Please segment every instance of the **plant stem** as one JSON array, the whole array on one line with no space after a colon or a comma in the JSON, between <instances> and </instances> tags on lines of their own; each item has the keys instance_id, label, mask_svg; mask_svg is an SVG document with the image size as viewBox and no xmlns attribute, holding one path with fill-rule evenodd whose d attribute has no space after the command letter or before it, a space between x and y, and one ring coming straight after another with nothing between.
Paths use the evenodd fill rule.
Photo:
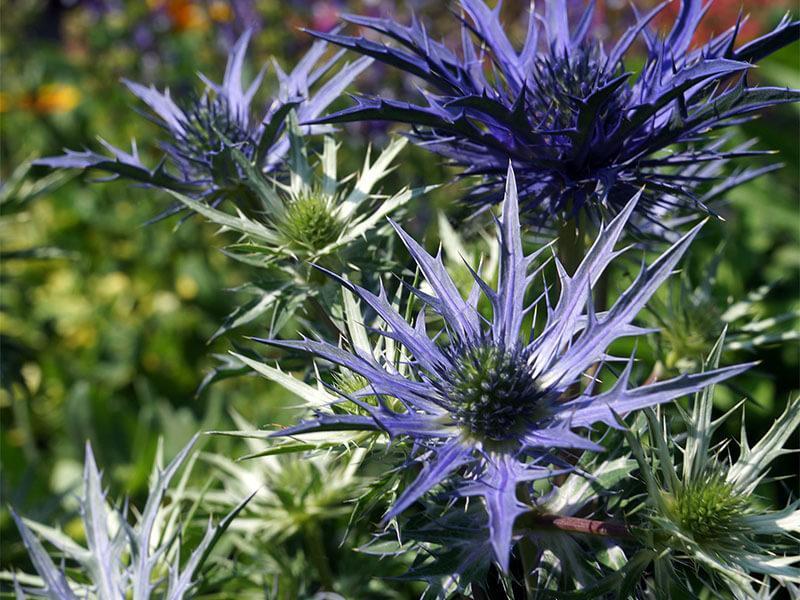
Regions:
<instances>
[{"instance_id":1,"label":"plant stem","mask_svg":"<svg viewBox=\"0 0 800 600\"><path fill-rule=\"evenodd\" d=\"M627 540L635 539L632 533L624 523L613 521L605 521L556 515L528 513L524 520L525 526L530 529L557 529L562 531Z\"/></svg>"},{"instance_id":2,"label":"plant stem","mask_svg":"<svg viewBox=\"0 0 800 600\"><path fill-rule=\"evenodd\" d=\"M584 237L579 225L577 217L565 221L560 225L558 233L558 253L559 259L569 275L573 275L580 263L583 257L584 247Z\"/></svg>"},{"instance_id":3,"label":"plant stem","mask_svg":"<svg viewBox=\"0 0 800 600\"><path fill-rule=\"evenodd\" d=\"M643 385L650 385L657 382L660 379L664 372L664 367L661 361L659 359L654 366L650 374L645 381Z\"/></svg>"},{"instance_id":4,"label":"plant stem","mask_svg":"<svg viewBox=\"0 0 800 600\"><path fill-rule=\"evenodd\" d=\"M314 566L323 589L330 591L334 591L333 577L320 529L318 524L312 521L308 521L304 527L304 537L306 549L311 562Z\"/></svg>"},{"instance_id":5,"label":"plant stem","mask_svg":"<svg viewBox=\"0 0 800 600\"><path fill-rule=\"evenodd\" d=\"M323 324L328 330L335 340L337 340L344 334L330 317L328 313L315 296L311 295L308 299L308 305L313 311L315 322Z\"/></svg>"},{"instance_id":6,"label":"plant stem","mask_svg":"<svg viewBox=\"0 0 800 600\"><path fill-rule=\"evenodd\" d=\"M533 579L533 575L536 565L536 558L537 552L532 540L529 536L525 535L520 541L519 548L523 571L523 575L526 593L527 598L533 598L536 587L536 583ZM532 505L532 500L528 486L523 483L519 488L522 501L528 505Z\"/></svg>"}]
</instances>

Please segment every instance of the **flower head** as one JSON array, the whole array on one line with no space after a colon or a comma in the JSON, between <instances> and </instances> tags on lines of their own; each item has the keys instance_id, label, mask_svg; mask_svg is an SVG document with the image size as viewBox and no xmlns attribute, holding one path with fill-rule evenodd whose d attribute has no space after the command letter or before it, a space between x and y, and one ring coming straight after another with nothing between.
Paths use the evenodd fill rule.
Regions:
<instances>
[{"instance_id":1,"label":"flower head","mask_svg":"<svg viewBox=\"0 0 800 600\"><path fill-rule=\"evenodd\" d=\"M318 264L333 268L347 268L367 280L375 273L383 271L388 263L386 245L375 240L384 239L390 230L384 219L417 195L431 188L402 189L388 197L375 188L394 169L393 161L408 141L397 137L374 159L368 149L361 171L343 176L338 175L337 145L331 137L325 135L322 154L317 164L310 160L307 139L302 135L293 112L287 119L289 151L282 181L271 178L255 169L245 154L237 148L231 148L231 159L245 172L239 184L258 208L251 217L240 210L233 215L179 192L171 192L179 203L238 236L227 255L264 271L264 276L250 286L256 294L256 299L237 309L217 332L214 338L235 326L240 326L273 309L273 322L284 323L306 298L321 296L325 281L310 280L317 274L309 265Z\"/></svg>"},{"instance_id":2,"label":"flower head","mask_svg":"<svg viewBox=\"0 0 800 600\"><path fill-rule=\"evenodd\" d=\"M168 90L162 91L126 80L125 84L134 95L147 105L154 121L166 134L160 145L166 155L155 169L149 169L141 161L134 141L130 154L101 140L111 157L91 151L68 151L62 156L41 159L36 163L56 168L95 169L158 188L190 194L214 205L235 196L245 175L242 166L231 157L231 149L235 148L244 155L254 168L268 173L279 167L289 148L285 119L292 108L303 121L315 118L334 100L372 60L367 57L342 67L334 77L313 92L311 87L332 70L339 58L339 54L317 66L327 49L324 42L316 42L288 75L275 63L279 84L278 92L263 116L256 117L252 105L265 73L264 68L245 89L243 85L244 60L250 36L247 30L235 44L228 59L222 83L218 84L201 75L205 87L202 94L173 99ZM325 131L317 126L312 130Z\"/></svg>"},{"instance_id":3,"label":"flower head","mask_svg":"<svg viewBox=\"0 0 800 600\"><path fill-rule=\"evenodd\" d=\"M682 371L693 371L699 369L724 332L723 351L753 351L763 347L797 341L800 337L797 325L800 314L791 311L768 317L764 316L763 302L773 286L767 285L761 286L740 299L722 296L717 282L721 253L719 251L704 269L700 283L694 284L688 269L683 270L678 281L673 281L664 299L654 298L650 305L650 320L658 326L662 332L656 351L667 368Z\"/></svg>"},{"instance_id":4,"label":"flower head","mask_svg":"<svg viewBox=\"0 0 800 600\"><path fill-rule=\"evenodd\" d=\"M386 518L397 516L435 486L448 482L457 495L484 498L494 556L504 571L508 566L515 518L527 510L517 497L518 487L571 468L559 456L558 450L598 450L598 444L576 431L600 423L615 425L615 415L668 401L744 371L749 365L732 366L629 389L634 357L630 357L614 385L601 392L592 384L582 392L571 393L589 368L609 359L608 346L619 338L642 332L631 322L663 280L667 278L699 230L698 225L639 275L606 313L594 313L590 291L619 251L613 250L638 200L635 196L600 234L576 272L569 276L557 260L561 291L557 303L551 307L546 291L533 305L546 304L546 321L538 337L526 317L533 306L526 306L527 289L544 268L530 269L546 247L529 255L523 254L518 216L517 191L513 170L509 168L499 239L500 262L496 289L476 274L473 292L464 300L438 257L434 258L398 226L394 226L434 293L430 294L411 288L424 305L412 325L388 301L383 290L378 295L333 275L388 324L380 334L403 345L409 356L409 369L405 375L358 346L350 352L321 341L260 340L273 345L307 351L357 373L369 383L366 388L347 397L365 412L361 414L321 413L314 419L277 433L283 436L340 428L378 430L414 442L423 469L392 506ZM427 331L426 310L436 314L445 324L436 333ZM489 321L477 310L481 292L491 304L492 317Z\"/></svg>"},{"instance_id":5,"label":"flower head","mask_svg":"<svg viewBox=\"0 0 800 600\"><path fill-rule=\"evenodd\" d=\"M533 224L554 226L557 219L571 219L583 213L598 223L603 212L618 213L641 187L647 186L629 226L663 231L663 214L677 208L696 210L726 190L773 167L752 168L721 178L721 167L731 158L760 154L746 146L725 148L725 139L712 139L709 134L740 122L768 106L797 100L798 92L780 88L747 86L745 75L754 62L798 38L800 23L785 20L773 31L741 47L734 48L741 21L697 49L690 48L693 35L705 12L699 0L685 0L667 38L659 37L647 27L666 2L641 17L608 51L590 32L595 2L590 3L577 24L568 23L566 0L547 0L543 17L531 11L524 46L517 51L499 21L501 3L491 10L480 0L460 0L464 20L461 54L430 38L416 18L408 28L386 19L347 15L346 21L375 31L400 44L396 48L364 38L318 32L314 35L398 68L423 80L423 105L382 98L358 98L356 106L315 121L329 123L369 119L387 120L412 124L411 139L463 167L463 174L484 177L468 198L481 207L501 200L502 180L507 162L511 159L519 181L522 211ZM647 44L646 61L637 77L625 69L624 60L638 37Z\"/></svg>"},{"instance_id":6,"label":"flower head","mask_svg":"<svg viewBox=\"0 0 800 600\"><path fill-rule=\"evenodd\" d=\"M670 421L664 416L659 420L651 410L647 412L650 443L646 447L633 433L625 432L647 488L647 513L650 523L648 529L655 563L656 583L660 588L668 584L658 577L667 577L674 582L688 582L690 578L675 575L689 563L704 582L713 589L723 584L738 598L753 598L769 586L771 578L783 585L800 582L800 569L792 565L798 562L795 552L800 525L800 503L796 500L781 510L769 510L756 492L776 458L788 452L784 446L800 424L800 398L790 399L783 413L760 441L751 447L745 437L741 439L738 460L732 461L725 450L726 444L712 445L713 434L731 413L712 421L713 385L696 395L690 412L681 411L681 430L686 430L682 443L672 442ZM713 365L718 361L722 346L721 338L709 363ZM753 573L766 576L762 582L754 578Z\"/></svg>"}]
</instances>

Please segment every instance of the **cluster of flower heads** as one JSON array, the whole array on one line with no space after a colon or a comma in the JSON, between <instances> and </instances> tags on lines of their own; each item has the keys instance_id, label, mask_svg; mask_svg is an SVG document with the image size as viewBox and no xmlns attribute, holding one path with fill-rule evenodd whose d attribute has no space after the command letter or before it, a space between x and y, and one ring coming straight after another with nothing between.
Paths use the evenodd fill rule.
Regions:
<instances>
[{"instance_id":1,"label":"cluster of flower heads","mask_svg":"<svg viewBox=\"0 0 800 600\"><path fill-rule=\"evenodd\" d=\"M205 87L202 94L173 100L169 92L128 81L123 82L151 111L153 120L168 136L160 143L165 156L153 170L143 165L134 140L130 153L99 140L112 156L89 151L68 151L62 156L40 159L37 164L58 168L93 169L160 189L189 194L214 206L246 192L241 183L248 178L241 165L232 156L232 148L240 151L254 168L267 172L279 170L289 148L286 120L291 111L295 111L300 121L317 118L372 61L366 57L345 65L314 92L310 89L324 77L332 73L341 56L341 51L323 62L327 44L317 42L287 75L275 61L274 66L279 82L277 93L263 116L255 118L252 105L266 70L262 69L246 89L243 85L244 60L250 36L249 30L241 36L230 53L222 83L216 84L201 74ZM179 202L161 216L167 216L184 207ZM311 127L309 133L325 132L325 127Z\"/></svg>"},{"instance_id":2,"label":"cluster of flower heads","mask_svg":"<svg viewBox=\"0 0 800 600\"><path fill-rule=\"evenodd\" d=\"M347 15L345 21L382 34L399 45L392 46L365 38L315 31L316 36L375 59L422 79L423 105L387 98L358 97L357 105L315 121L327 123L374 119L412 124L411 140L463 167L463 175L480 175L484 180L473 188L467 199L480 206L500 202L506 165L511 159L519 182L522 211L529 222L552 227L561 219L573 219L583 212L597 224L604 212L618 213L641 187L647 186L630 225L641 231L664 232L664 215L678 209L707 210L707 203L732 187L774 168L753 166L730 175L723 168L730 159L761 154L746 145L728 148L725 136L715 139L710 134L742 122L768 106L797 100L799 92L782 88L749 86L746 77L755 62L798 38L800 23L786 18L772 32L736 48L741 21L696 49L690 44L706 9L699 0L685 0L667 37L660 37L648 27L667 1L642 16L608 50L591 32L594 2L590 2L577 24L568 23L567 0L546 0L543 16L531 9L524 46L517 51L500 23L501 2L492 10L481 0L462 0L462 45L460 54L430 38L423 24L414 19L408 27L387 19ZM637 77L623 63L633 45L641 38L647 46L647 58Z\"/></svg>"},{"instance_id":3,"label":"cluster of flower heads","mask_svg":"<svg viewBox=\"0 0 800 600\"><path fill-rule=\"evenodd\" d=\"M184 102L133 82L125 85L148 106L166 134L164 159L154 170L144 166L137 156L104 143L111 156L85 151L39 161L50 167L92 169L168 191L179 202L165 214L187 207L239 237L228 254L264 271L268 283L250 282L257 298L231 316L220 332L253 320L277 304L332 298L305 263L315 266L343 288L342 302L318 317L348 340L339 345L317 339L277 340L274 326L264 344L314 355L339 370L321 375L315 388L249 354L236 354L232 371L246 366L303 397L313 417L277 432L256 432L245 422L241 436L279 439L257 455L347 447L355 451L341 470L328 455L321 470L300 461L307 494L295 496L280 475L295 468L272 457L265 480L271 490L254 496L250 509L300 533L313 521L318 536L322 512L351 492L391 499L383 523L397 523L421 506L402 529L423 547L432 538L440 544L429 556L457 555L447 578L474 575L492 560L508 575L520 540L540 544L534 564L568 572L572 542L531 531L522 516L568 517L601 503L600 492L628 481L636 463L646 484L647 524L637 542L646 547L629 560L619 545L610 560L628 581L653 563L657 584L685 558L723 574L739 596L753 591L748 573L759 572L783 582L800 580L790 560L770 556L785 551L785 533L798 531L796 504L778 513L760 513L748 498L797 424L800 405L794 401L762 444L743 448L738 463L703 459L711 451L710 386L746 371L753 362L637 382L636 356L616 356L619 340L654 332L633 322L678 265L703 224L692 227L635 276L606 311L596 309L594 296L608 278L626 231L662 233L674 209L706 210L709 200L773 167L725 172L729 160L758 154L749 143L728 149L727 138L708 134L742 122L766 107L799 99L793 90L748 86L746 74L755 62L798 38L800 24L786 19L772 32L737 49L740 22L699 48L690 46L705 9L697 0L684 0L672 29L663 39L649 29L664 4L644 15L607 50L591 33L593 2L571 27L564 0L546 0L543 16L531 11L525 43L518 52L500 25L500 3L491 10L480 0L463 0L461 54L430 38L418 20L407 28L388 20L350 16L349 22L382 33L400 44L398 48L336 32L316 35L366 56L330 75L342 52L320 65L326 42L317 42L289 75L277 68L281 88L263 118L255 120L251 107L264 71L244 90L242 80L248 32L234 46L221 85L206 80L203 95ZM462 174L483 176L468 198L482 208L502 202L493 270L467 261L469 292L440 253L434 257L398 225L390 221L424 281L407 287L407 303L388 298L381 280L357 265L368 255L392 257L391 250L357 244L420 190L384 195L374 191L404 144L396 140L353 177L338 177L335 139L325 137L317 175L303 134L331 132L330 123L378 118L412 124L411 139L464 167ZM319 116L374 58L424 80L425 107L387 99L359 98L357 106L324 118ZM557 257L546 260L549 244L527 255L523 249L524 224L556 226L565 220L580 228L596 224L594 241L572 270ZM664 428L650 408L700 392L683 447L684 474L676 474ZM401 458L392 473L419 466L405 486L391 476L392 492L375 491L354 473L386 436ZM246 489L253 474L223 459L207 457L221 472L225 493L215 496L215 506L230 506ZM19 525L49 592L69 587L21 520ZM216 533L209 533L182 570L167 564L173 582L185 595ZM621 417L646 409L651 448L626 429ZM648 57L636 79L622 63L637 39L645 42ZM115 568L120 582L133 580L121 561L99 573L98 588ZM444 246L459 249L458 235L444 218L441 225ZM99 500L99 475L89 454L86 480ZM247 545L258 526L243 519L235 528ZM605 442L627 438L626 450L605 455ZM441 528L456 528L463 539L442 544ZM73 557L94 575L95 559L81 551ZM226 198L236 201L236 215L217 207ZM747 546L748 556L737 559L731 542ZM38 525L37 531L57 546L61 539ZM158 502L169 481L156 478ZM558 276L554 286L544 279L552 269ZM152 562L132 548L133 560ZM341 480L325 489L324 476ZM329 76L314 94L309 89Z\"/></svg>"},{"instance_id":4,"label":"cluster of flower heads","mask_svg":"<svg viewBox=\"0 0 800 600\"><path fill-rule=\"evenodd\" d=\"M283 437L339 427L385 431L389 436L412 439L423 467L415 481L405 489L386 516L388 520L405 510L425 493L446 481L452 484L457 495L484 497L495 558L505 571L508 567L515 517L529 509L517 499L518 486L571 469L559 450L601 450L592 438L575 432L600 423L615 427L617 415L669 401L745 371L751 364L737 365L630 388L634 360L611 357L608 347L617 339L645 331L631 323L661 283L669 276L701 227L695 227L641 272L608 311L595 313L591 291L619 251L614 249L641 196L634 196L600 234L574 274L568 275L555 257L560 287L559 300L551 307L546 286L531 305L526 303L528 289L543 269L529 269L545 248L526 256L522 251L515 172L509 168L499 236L500 263L496 290L476 273L474 291L464 300L439 258L434 258L398 226L394 226L433 291L433 295L411 288L424 307L412 324L391 305L383 291L377 294L331 274L387 322L388 329L380 333L400 343L408 350L412 373L404 376L357 347L350 352L323 341L260 340L276 346L304 350L346 368L365 379L365 387L342 397L362 407L364 415L319 414L316 418L280 432ZM591 366L606 361L621 361L624 365L614 386L602 392L591 385L579 395L570 394ZM537 336L526 314L539 305L545 306L541 333ZM427 331L427 310L444 320L441 329L431 333ZM493 312L489 321L477 310L481 294L489 300ZM396 398L400 406L391 406L383 397ZM366 401L377 396L378 404Z\"/></svg>"}]
</instances>

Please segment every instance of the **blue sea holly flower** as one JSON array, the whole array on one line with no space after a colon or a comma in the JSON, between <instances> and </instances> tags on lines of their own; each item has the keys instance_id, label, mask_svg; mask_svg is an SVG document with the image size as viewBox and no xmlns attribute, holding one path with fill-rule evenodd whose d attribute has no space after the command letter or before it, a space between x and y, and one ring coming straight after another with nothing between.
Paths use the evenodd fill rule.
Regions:
<instances>
[{"instance_id":1,"label":"blue sea holly flower","mask_svg":"<svg viewBox=\"0 0 800 600\"><path fill-rule=\"evenodd\" d=\"M66 151L65 155L38 160L37 164L53 167L104 171L116 178L128 179L154 187L190 195L215 206L227 198L246 196L247 190L240 184L245 178L242 167L232 155L231 149L236 148L255 167L269 173L280 167L289 147L285 120L292 109L302 121L318 117L372 60L365 57L343 67L312 93L311 87L332 71L343 51L318 65L326 52L326 43L318 40L288 75L274 62L280 86L262 118L254 117L252 105L265 73L263 68L245 90L243 83L244 60L250 36L247 30L231 50L221 85L201 75L205 88L202 94L173 99L168 89L163 91L125 80L126 87L149 108L152 120L166 133L160 145L166 155L154 169L147 168L141 161L134 140L130 154L100 139L110 156L90 151ZM315 126L307 129L318 132L331 128ZM177 203L166 215L179 210L184 205Z\"/></svg>"},{"instance_id":2,"label":"blue sea holly flower","mask_svg":"<svg viewBox=\"0 0 800 600\"><path fill-rule=\"evenodd\" d=\"M520 51L512 44L499 19L502 1L492 10L481 0L460 0L463 25L460 53L430 38L424 26L414 18L408 27L387 19L349 15L344 20L383 35L397 43L396 47L361 37L313 31L313 35L393 66L422 80L419 104L381 97L358 97L356 105L313 122L332 123L370 119L412 124L411 139L463 168L462 174L483 176L480 184L473 188L467 198L480 208L501 201L504 168L511 159L519 181L522 213L534 225L555 227L584 213L597 224L603 213L617 214L641 187L646 189L628 226L664 234L663 217L676 211L694 213L729 189L775 167L751 167L731 173L722 168L731 159L762 154L747 144L731 148L716 132L751 118L755 113L773 105L798 100L798 91L774 87L750 87L745 76L755 62L799 38L800 22L784 19L772 32L737 48L736 40L742 21L696 49L690 44L706 9L699 0L684 0L671 32L661 38L648 26L668 1L643 15L608 50L591 32L594 2L590 2L577 23L569 24L566 0L545 0L543 16L530 10L527 35ZM646 61L636 77L623 63L638 38L646 43Z\"/></svg>"},{"instance_id":3,"label":"blue sea holly flower","mask_svg":"<svg viewBox=\"0 0 800 600\"><path fill-rule=\"evenodd\" d=\"M530 284L542 274L543 266L530 270L547 246L527 256L523 252L519 225L517 188L513 170L509 168L499 232L500 261L496 289L473 271L476 285L465 300L438 257L431 256L396 224L395 228L433 292L427 293L411 288L424 306L411 324L389 302L383 289L378 295L331 274L386 322L388 328L377 333L405 348L410 358L406 375L356 345L351 352L323 341L258 340L276 346L305 351L352 371L368 383L346 397L361 407L363 414L337 414L321 411L311 420L276 433L279 437L340 429L382 430L391 437L413 441L422 467L415 481L405 488L386 516L392 519L437 485L447 482L459 496L483 497L494 556L502 569L508 570L515 518L529 509L517 497L518 488L571 468L558 452L603 449L584 433L597 423L616 426L616 416L681 397L746 370L749 364L716 369L631 388L630 383L634 361L609 356L608 346L619 338L644 332L631 322L657 288L669 276L699 230L699 224L642 271L607 312L595 313L590 292L619 251L614 249L640 198L636 195L601 232L576 271L569 276L556 258L561 290L556 305L551 305L546 292L527 307L525 299ZM581 393L579 383L590 368L610 359L625 363L613 386L601 391L592 384ZM540 303L546 306L546 321L537 337L526 315ZM438 332L427 331L426 310L438 315L444 324ZM481 292L491 304L492 320L487 320L477 311Z\"/></svg>"}]
</instances>

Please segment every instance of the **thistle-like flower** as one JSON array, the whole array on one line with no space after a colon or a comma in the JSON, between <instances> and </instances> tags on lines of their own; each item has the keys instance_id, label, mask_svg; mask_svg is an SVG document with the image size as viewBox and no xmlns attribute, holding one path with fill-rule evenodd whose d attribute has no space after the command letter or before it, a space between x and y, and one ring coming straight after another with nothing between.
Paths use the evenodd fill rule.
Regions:
<instances>
[{"instance_id":1,"label":"thistle-like flower","mask_svg":"<svg viewBox=\"0 0 800 600\"><path fill-rule=\"evenodd\" d=\"M650 305L651 321L659 327L662 332L656 350L667 369L676 369L682 372L698 370L709 355L724 331L722 352L735 351L753 351L762 347L800 340L797 324L800 315L796 310L765 318L761 304L771 289L769 285L760 286L739 300L718 297L717 274L722 253L718 253L704 270L702 281L694 286L688 269L682 271L679 280L671 283L664 300L654 298Z\"/></svg>"},{"instance_id":2,"label":"thistle-like flower","mask_svg":"<svg viewBox=\"0 0 800 600\"><path fill-rule=\"evenodd\" d=\"M348 15L347 22L379 32L400 44L396 48L364 38L315 31L316 36L398 68L423 80L423 105L384 98L357 98L357 105L316 121L327 123L374 119L412 124L411 139L463 167L463 174L484 176L467 198L479 206L500 202L505 165L511 159L519 181L522 211L532 223L554 227L583 213L598 223L603 212L618 213L641 187L647 187L629 224L638 229L663 231L663 214L676 208L697 210L726 190L773 168L749 168L722 178L720 169L729 159L757 155L748 145L726 149L725 138L712 139L709 134L741 122L766 107L799 99L797 90L747 86L746 75L752 64L798 38L800 23L784 19L775 30L739 48L734 47L742 20L701 47L692 50L691 42L705 11L700 0L683 0L679 15L666 38L658 37L648 26L667 2L638 18L609 51L590 34L594 2L590 2L578 23L570 27L566 0L546 0L544 17L531 10L524 47L517 51L499 21L501 2L492 10L481 0L460 0L464 20L460 55L430 37L416 18L408 28L390 20ZM625 69L624 60L639 37L647 44L646 61L637 78Z\"/></svg>"},{"instance_id":3,"label":"thistle-like flower","mask_svg":"<svg viewBox=\"0 0 800 600\"><path fill-rule=\"evenodd\" d=\"M424 306L412 325L389 303L383 291L376 295L331 273L386 322L388 329L378 333L403 345L409 355L410 371L406 376L357 346L349 352L323 341L260 339L270 345L306 351L350 370L367 381L364 388L346 396L367 414L321 413L312 420L276 433L279 437L342 429L378 430L414 442L422 468L416 480L405 489L386 516L391 520L437 485L448 482L457 495L484 498L493 553L502 570L508 570L515 518L529 509L517 499L518 487L529 491L531 482L572 468L559 455L560 450L600 450L600 445L575 431L599 423L615 425L615 414L663 403L744 371L751 365L743 364L630 388L634 359L627 360L614 385L600 392L595 381L582 392L571 393L589 368L609 359L608 346L617 339L643 332L631 322L656 289L669 275L701 227L695 227L641 273L607 313L594 312L591 289L619 252L614 249L639 198L635 196L601 232L576 272L569 276L556 258L561 290L556 306L551 306L546 291L528 307L525 292L544 267L528 271L547 246L527 256L523 252L519 226L517 188L510 165L499 235L500 260L496 290L475 273L475 287L465 301L438 257L432 257L398 226L394 226L434 293L428 294L412 288ZM524 325L528 311L544 302L547 316L537 337L532 324ZM427 332L426 309L441 317L445 326L433 334ZM493 318L489 321L477 311L481 291L491 304Z\"/></svg>"},{"instance_id":4,"label":"thistle-like flower","mask_svg":"<svg viewBox=\"0 0 800 600\"><path fill-rule=\"evenodd\" d=\"M231 157L231 148L238 149L255 169L269 173L279 167L289 147L284 119L294 109L302 121L317 118L372 60L366 57L345 65L313 93L309 89L334 68L342 53L318 65L326 51L325 42L316 42L290 73L286 74L274 63L279 82L278 91L262 118L253 114L252 103L264 77L265 67L245 90L243 84L244 59L250 36L247 30L235 44L228 59L223 82L217 85L201 74L205 87L202 95L173 99L168 90L162 91L126 80L125 84L134 95L147 105L154 121L166 134L160 145L166 155L153 170L141 163L135 142L130 153L99 140L112 156L89 151L68 151L62 156L40 159L36 163L55 168L73 168L108 172L115 178L123 178L161 189L184 193L215 206L226 199L236 199L244 174L242 166ZM184 205L178 204L161 216L171 214ZM322 131L326 128L315 127L311 130Z\"/></svg>"},{"instance_id":5,"label":"thistle-like flower","mask_svg":"<svg viewBox=\"0 0 800 600\"><path fill-rule=\"evenodd\" d=\"M289 155L286 161L285 183L268 177L251 166L246 155L236 148L231 148L231 156L244 170L240 185L248 191L258 208L252 217L239 210L235 216L178 192L171 193L179 202L223 229L237 234L237 239L228 249L228 255L262 271L263 275L248 286L253 299L229 316L214 337L248 322L279 306L282 317L273 312L273 320L282 322L307 299L320 296L324 281L311 281L309 264L318 264L333 268L346 268L366 282L392 266L387 260L386 243L375 243L375 234L389 230L384 219L414 197L431 188L403 189L391 196L382 195L374 189L394 168L393 161L407 142L404 138L396 138L374 159L368 149L361 172L338 176L337 145L332 137L325 137L319 165L309 161L307 143L292 113L288 118Z\"/></svg>"},{"instance_id":6,"label":"thistle-like flower","mask_svg":"<svg viewBox=\"0 0 800 600\"><path fill-rule=\"evenodd\" d=\"M215 526L209 523L204 535L188 556L180 557L187 548L180 546L188 524L182 520L182 511L186 506L186 477L177 485L170 484L181 468L188 475L198 456L190 452L197 441L196 435L164 469L161 464L161 447L151 478L148 499L142 511L135 513L135 521L130 523L127 508L120 510L109 507L91 447L87 443L83 482L83 494L79 501L87 547L82 546L58 529L21 518L14 513L15 520L39 577L3 573L4 578L13 579L18 599L26 595L71 600L79 598L173 598L177 600L190 597L195 590L204 564L216 542L249 500L239 498L232 511ZM58 568L39 539L52 544L70 565L77 565L77 577L72 569ZM163 502L170 493L170 503Z\"/></svg>"},{"instance_id":7,"label":"thistle-like flower","mask_svg":"<svg viewBox=\"0 0 800 600\"><path fill-rule=\"evenodd\" d=\"M697 394L690 413L680 411L686 435L683 443L676 443L665 415L659 420L652 411L648 411L650 444L646 447L631 433L626 433L647 489L649 532L656 587L665 593L673 587L691 586L691 577L676 576L689 560L706 584L712 588L727 587L738 598L753 598L770 585L770 578L779 584L800 583L800 569L792 565L800 561L797 556L797 535L800 531L800 501L796 500L778 512L767 508L755 492L776 458L789 452L783 447L800 425L800 397L790 400L785 410L761 440L751 447L745 437L743 426L738 459L732 462L725 449L728 444L714 445L712 439L715 431L733 411L712 421L713 385ZM711 363L718 361L722 344L720 340ZM754 575L767 576L762 582Z\"/></svg>"}]
</instances>

